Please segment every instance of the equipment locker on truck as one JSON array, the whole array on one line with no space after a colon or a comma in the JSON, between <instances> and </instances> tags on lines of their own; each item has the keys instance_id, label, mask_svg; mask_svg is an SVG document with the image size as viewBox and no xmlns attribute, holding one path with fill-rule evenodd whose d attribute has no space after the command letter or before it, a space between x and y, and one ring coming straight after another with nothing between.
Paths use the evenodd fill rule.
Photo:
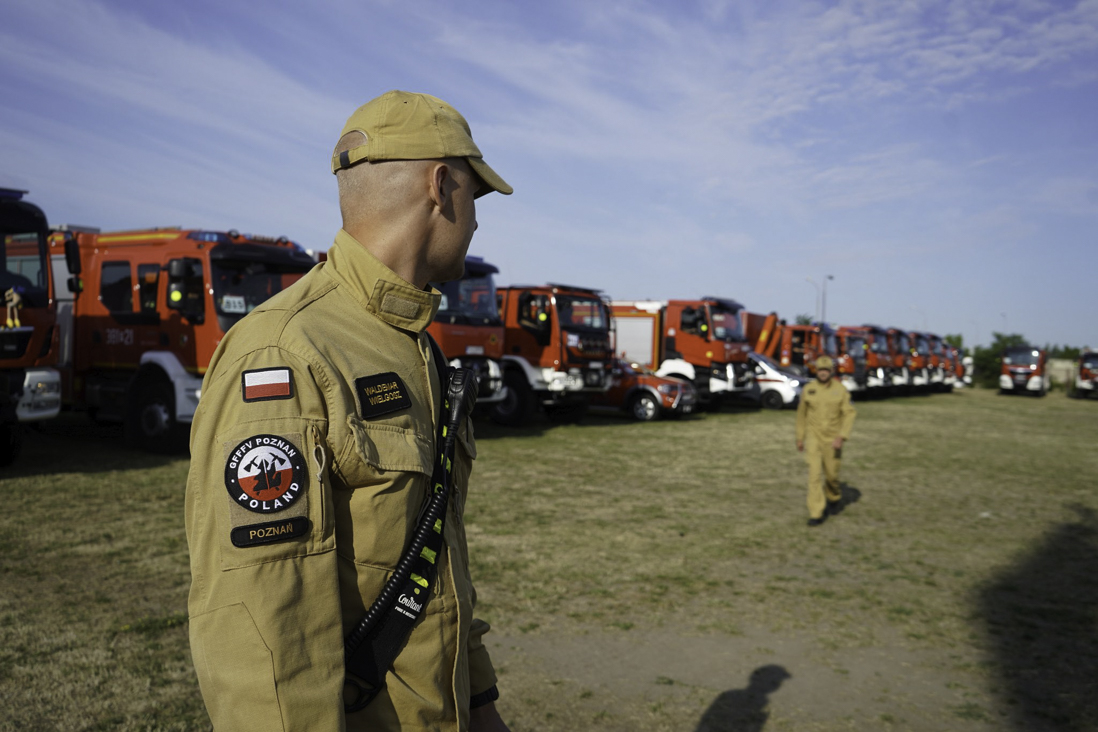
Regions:
<instances>
[{"instance_id":1,"label":"equipment locker on truck","mask_svg":"<svg viewBox=\"0 0 1098 732\"><path fill-rule=\"evenodd\" d=\"M79 232L67 242L60 236L51 237L51 246L73 248L80 253L75 271L72 335L61 340L72 345L71 357L63 357L66 401L75 409L87 410L96 420L124 422L127 442L150 451L170 451L182 446L183 426L191 422L199 400L202 379L214 351L224 334L250 311L300 278L315 263L306 251L290 240L219 232L170 228L96 234Z\"/></svg>"},{"instance_id":2,"label":"equipment locker on truck","mask_svg":"<svg viewBox=\"0 0 1098 732\"><path fill-rule=\"evenodd\" d=\"M40 208L23 199L25 192L0 187L0 292L3 296L5 310L0 322L0 466L13 463L22 448L24 424L56 417L61 407L61 375L54 367L57 361L58 346L56 290L48 255L48 226L46 217Z\"/></svg>"}]
</instances>

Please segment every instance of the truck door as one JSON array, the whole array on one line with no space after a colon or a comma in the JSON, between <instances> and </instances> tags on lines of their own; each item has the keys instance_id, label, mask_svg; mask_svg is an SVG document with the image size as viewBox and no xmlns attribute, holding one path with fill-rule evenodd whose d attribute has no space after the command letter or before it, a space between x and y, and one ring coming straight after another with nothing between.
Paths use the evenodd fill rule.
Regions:
<instances>
[{"instance_id":1,"label":"truck door","mask_svg":"<svg viewBox=\"0 0 1098 732\"><path fill-rule=\"evenodd\" d=\"M134 289L131 263L127 260L102 261L99 274L100 286L97 295L102 310L94 316L91 323L89 353L91 365L95 368L115 368L136 367L140 359L140 350L135 331Z\"/></svg>"}]
</instances>

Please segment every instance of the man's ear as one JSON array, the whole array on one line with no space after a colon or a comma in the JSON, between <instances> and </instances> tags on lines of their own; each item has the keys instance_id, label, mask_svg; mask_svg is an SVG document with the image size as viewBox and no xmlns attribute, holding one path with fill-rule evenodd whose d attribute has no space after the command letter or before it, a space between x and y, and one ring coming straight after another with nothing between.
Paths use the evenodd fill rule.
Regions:
<instances>
[{"instance_id":1,"label":"man's ear","mask_svg":"<svg viewBox=\"0 0 1098 732\"><path fill-rule=\"evenodd\" d=\"M430 166L429 171L430 180L429 189L429 195L432 201L440 210L444 210L448 205L452 186L452 172L449 165L443 162L438 162Z\"/></svg>"}]
</instances>

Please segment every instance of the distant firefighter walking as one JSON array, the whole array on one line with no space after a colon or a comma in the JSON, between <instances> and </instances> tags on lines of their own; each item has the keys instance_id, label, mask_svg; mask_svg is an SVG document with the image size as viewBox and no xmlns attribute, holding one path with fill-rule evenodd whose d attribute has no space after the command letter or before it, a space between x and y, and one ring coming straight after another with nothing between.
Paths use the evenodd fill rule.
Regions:
<instances>
[{"instance_id":1,"label":"distant firefighter walking","mask_svg":"<svg viewBox=\"0 0 1098 732\"><path fill-rule=\"evenodd\" d=\"M805 386L801 395L796 417L796 443L798 451L804 452L809 469L808 478L807 505L809 514L808 526L821 525L828 515L836 513L841 509L842 495L839 476L843 443L850 437L856 413L848 391L841 382L832 378L834 371L834 361L826 355L816 359L817 380Z\"/></svg>"}]
</instances>

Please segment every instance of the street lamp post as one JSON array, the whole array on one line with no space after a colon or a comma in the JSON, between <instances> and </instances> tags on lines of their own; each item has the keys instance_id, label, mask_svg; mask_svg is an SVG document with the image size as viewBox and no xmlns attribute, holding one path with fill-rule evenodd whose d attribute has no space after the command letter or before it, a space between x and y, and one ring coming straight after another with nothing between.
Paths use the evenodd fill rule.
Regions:
<instances>
[{"instance_id":1,"label":"street lamp post","mask_svg":"<svg viewBox=\"0 0 1098 732\"><path fill-rule=\"evenodd\" d=\"M806 281L813 285L816 289L817 295L815 302L815 313L814 313L816 321L819 322L820 314L820 287L811 277L807 277Z\"/></svg>"},{"instance_id":2,"label":"street lamp post","mask_svg":"<svg viewBox=\"0 0 1098 732\"><path fill-rule=\"evenodd\" d=\"M827 281L835 279L833 275L826 275L826 276L823 282L821 315L820 320L821 324L826 323L826 303Z\"/></svg>"}]
</instances>

